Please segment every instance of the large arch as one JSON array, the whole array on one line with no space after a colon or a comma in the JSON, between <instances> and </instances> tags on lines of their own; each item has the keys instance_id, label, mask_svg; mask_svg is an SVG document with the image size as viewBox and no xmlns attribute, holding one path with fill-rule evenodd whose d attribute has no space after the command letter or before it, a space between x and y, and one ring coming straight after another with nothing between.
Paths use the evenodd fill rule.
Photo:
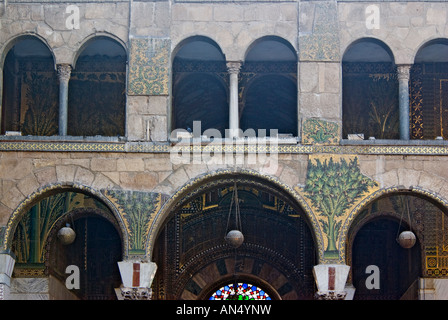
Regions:
<instances>
[{"instance_id":1,"label":"large arch","mask_svg":"<svg viewBox=\"0 0 448 320\"><path fill-rule=\"evenodd\" d=\"M238 274L238 279L253 279L249 282L261 283L273 281L273 289L281 299L312 298L313 284L312 268L317 262L318 242L308 215L302 207L306 205L295 192L274 179L260 175L255 172L242 170L223 170L199 177L178 190L176 194L167 201L156 216L151 230L148 246L148 258L158 264L160 276L166 277L164 284L172 283L171 287L164 287L161 291L168 295L166 299L208 299L209 292L217 285L216 281L226 281ZM243 230L247 230L245 243L237 253L224 242L225 220L228 214L229 197L236 184L240 194ZM277 241L268 241L269 236L256 237L266 232L267 225L274 234L283 234L288 245L275 248ZM276 205L262 205L259 199L278 199L277 204L284 203L283 211L276 211ZM198 208L197 213L187 213L192 208ZM292 241L296 244L290 252L288 248ZM155 286L159 285L156 273ZM170 261L168 266L164 261ZM177 249L171 248L173 244Z\"/></svg>"},{"instance_id":2,"label":"large arch","mask_svg":"<svg viewBox=\"0 0 448 320\"><path fill-rule=\"evenodd\" d=\"M375 38L361 38L351 43L345 50L342 60L342 102L343 138L346 139L351 134L364 134L365 139L372 137L379 139L399 139L398 87L398 82L396 72L396 67L393 53L385 43Z\"/></svg>"},{"instance_id":3,"label":"large arch","mask_svg":"<svg viewBox=\"0 0 448 320\"><path fill-rule=\"evenodd\" d=\"M237 168L239 169L222 169L211 172L204 173L193 179L177 189L162 206L156 215L150 229L148 240L146 246L148 259L151 259L155 240L161 231L170 214L178 209L188 201L207 189L215 187L224 182L233 182L237 180L247 180L258 186L264 187L274 191L278 194L286 195L289 201L300 207L303 211L310 226L316 246L321 250L323 246L323 239L319 230L317 220L312 210L304 199L294 190L274 177L262 174L254 170Z\"/></svg>"},{"instance_id":4,"label":"large arch","mask_svg":"<svg viewBox=\"0 0 448 320\"><path fill-rule=\"evenodd\" d=\"M76 183L56 183L41 187L35 192L30 195L19 204L12 213L6 226L2 241L2 250L9 252L11 248L12 241L18 224L24 216L35 204L44 199L56 194L70 192L83 194L98 200L105 206L112 215L118 226L121 231L122 239L123 257L127 257L128 243L127 235L125 224L119 212L110 200L99 191L84 185Z\"/></svg>"},{"instance_id":5,"label":"large arch","mask_svg":"<svg viewBox=\"0 0 448 320\"><path fill-rule=\"evenodd\" d=\"M353 210L349 225L344 236L345 246L347 252L345 257L347 265L351 266L348 282L359 287L359 293L355 295L355 299L418 299L418 277L445 277L448 273L448 268L443 262L446 258L443 252L436 249L443 246L441 237L444 232L446 216L448 212L448 202L432 192L416 187L407 188L401 187L382 188L365 199ZM411 230L416 236L416 244L411 248L403 248L398 245L398 235L403 231ZM367 288L367 277L371 271L367 272L367 265L377 266L382 288ZM369 249L363 247L362 241L367 241ZM384 282L389 276L393 283Z\"/></svg>"}]
</instances>

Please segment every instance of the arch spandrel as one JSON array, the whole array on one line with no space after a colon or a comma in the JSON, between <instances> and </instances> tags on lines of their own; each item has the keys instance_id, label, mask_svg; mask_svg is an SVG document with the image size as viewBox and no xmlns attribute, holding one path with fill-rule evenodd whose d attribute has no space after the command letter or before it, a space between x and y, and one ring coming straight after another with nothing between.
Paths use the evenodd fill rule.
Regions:
<instances>
[{"instance_id":1,"label":"arch spandrel","mask_svg":"<svg viewBox=\"0 0 448 320\"><path fill-rule=\"evenodd\" d=\"M319 255L320 263L344 263L345 255L345 229L347 224L351 219L351 213L358 204L363 201L365 196L375 192L379 187L377 182L362 174L360 170L357 156L353 155L331 155L317 154L309 157L306 182L304 187L296 187L296 191L300 194L305 201L315 217L316 224L314 227L322 240L319 249Z\"/></svg>"}]
</instances>

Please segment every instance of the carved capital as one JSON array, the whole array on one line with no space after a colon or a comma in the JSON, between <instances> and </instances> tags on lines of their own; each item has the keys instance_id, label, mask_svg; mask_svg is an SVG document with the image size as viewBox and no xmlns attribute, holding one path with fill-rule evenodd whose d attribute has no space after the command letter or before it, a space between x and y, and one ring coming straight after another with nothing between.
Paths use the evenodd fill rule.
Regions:
<instances>
[{"instance_id":1,"label":"carved capital","mask_svg":"<svg viewBox=\"0 0 448 320\"><path fill-rule=\"evenodd\" d=\"M70 78L71 72L71 66L68 64L58 64L57 66L57 70L59 81L63 81L68 82Z\"/></svg>"},{"instance_id":2,"label":"carved capital","mask_svg":"<svg viewBox=\"0 0 448 320\"><path fill-rule=\"evenodd\" d=\"M236 62L228 62L226 63L228 72L231 74L238 74L242 65L242 63L240 62L234 61Z\"/></svg>"},{"instance_id":3,"label":"carved capital","mask_svg":"<svg viewBox=\"0 0 448 320\"><path fill-rule=\"evenodd\" d=\"M150 288L138 287L139 288L131 287L133 288L125 287L121 287L120 290L123 300L151 300L152 296L152 289Z\"/></svg>"},{"instance_id":4,"label":"carved capital","mask_svg":"<svg viewBox=\"0 0 448 320\"><path fill-rule=\"evenodd\" d=\"M344 300L347 294L347 292L343 291L319 291L315 293L315 299L318 300Z\"/></svg>"},{"instance_id":5,"label":"carved capital","mask_svg":"<svg viewBox=\"0 0 448 320\"><path fill-rule=\"evenodd\" d=\"M399 80L403 80L408 81L410 77L410 71L411 65L398 65L397 68L397 75Z\"/></svg>"}]
</instances>

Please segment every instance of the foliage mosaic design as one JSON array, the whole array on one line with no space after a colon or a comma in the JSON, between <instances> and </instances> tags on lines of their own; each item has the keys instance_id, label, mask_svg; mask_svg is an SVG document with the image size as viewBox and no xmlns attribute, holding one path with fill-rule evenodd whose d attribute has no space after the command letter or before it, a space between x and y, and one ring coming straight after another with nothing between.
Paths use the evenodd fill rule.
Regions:
<instances>
[{"instance_id":1,"label":"foliage mosaic design","mask_svg":"<svg viewBox=\"0 0 448 320\"><path fill-rule=\"evenodd\" d=\"M336 3L323 2L314 4L314 21L311 34L301 35L299 38L299 56L301 61L337 61L340 59L339 48L339 43L337 15L337 10Z\"/></svg>"},{"instance_id":2,"label":"foliage mosaic design","mask_svg":"<svg viewBox=\"0 0 448 320\"><path fill-rule=\"evenodd\" d=\"M209 300L271 300L271 297L261 288L251 284L239 282L235 291L235 284L229 284L224 286L213 293Z\"/></svg>"},{"instance_id":3,"label":"foliage mosaic design","mask_svg":"<svg viewBox=\"0 0 448 320\"><path fill-rule=\"evenodd\" d=\"M150 193L134 191L108 190L104 193L115 205L123 218L128 234L129 254L142 255L146 253L146 245L148 238L150 228L155 215L160 208L162 201L161 194L155 193Z\"/></svg>"},{"instance_id":4,"label":"foliage mosaic design","mask_svg":"<svg viewBox=\"0 0 448 320\"><path fill-rule=\"evenodd\" d=\"M141 38L133 38L130 42L129 73L128 78L128 95L168 95L169 70L170 52L170 39Z\"/></svg>"},{"instance_id":5,"label":"foliage mosaic design","mask_svg":"<svg viewBox=\"0 0 448 320\"><path fill-rule=\"evenodd\" d=\"M378 188L376 182L361 174L358 164L358 158L354 156L318 155L309 158L306 182L303 192L304 196L309 199L310 205L316 213L318 218L319 226L326 239L324 253L324 257L328 259L339 259L339 252L340 248L337 247L337 242L341 227L347 218L352 207L365 195L372 192Z\"/></svg>"},{"instance_id":6,"label":"foliage mosaic design","mask_svg":"<svg viewBox=\"0 0 448 320\"><path fill-rule=\"evenodd\" d=\"M335 145L339 143L339 127L337 123L331 122L315 119L308 119L303 123L302 140L302 144L326 144Z\"/></svg>"}]
</instances>

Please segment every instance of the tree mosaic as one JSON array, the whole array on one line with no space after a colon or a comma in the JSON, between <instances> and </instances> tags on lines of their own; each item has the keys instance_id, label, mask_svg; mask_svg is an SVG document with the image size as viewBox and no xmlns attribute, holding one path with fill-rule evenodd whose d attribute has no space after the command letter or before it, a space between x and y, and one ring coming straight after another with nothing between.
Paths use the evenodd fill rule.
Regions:
<instances>
[{"instance_id":1,"label":"tree mosaic","mask_svg":"<svg viewBox=\"0 0 448 320\"><path fill-rule=\"evenodd\" d=\"M129 254L144 255L146 252L146 244L148 240L149 231L155 216L159 209L162 203L161 194L133 191L107 190L105 193L108 198L115 204L124 220L125 225L128 233L129 247Z\"/></svg>"},{"instance_id":2,"label":"tree mosaic","mask_svg":"<svg viewBox=\"0 0 448 320\"><path fill-rule=\"evenodd\" d=\"M303 190L306 196L310 201L313 208L318 215L318 221L321 229L326 238L326 246L324 252L324 257L330 259L339 259L339 253L337 245L338 235L351 207L364 195L378 185L360 172L357 156L348 158L331 156L329 158L319 157L309 159L307 175L305 186Z\"/></svg>"}]
</instances>

